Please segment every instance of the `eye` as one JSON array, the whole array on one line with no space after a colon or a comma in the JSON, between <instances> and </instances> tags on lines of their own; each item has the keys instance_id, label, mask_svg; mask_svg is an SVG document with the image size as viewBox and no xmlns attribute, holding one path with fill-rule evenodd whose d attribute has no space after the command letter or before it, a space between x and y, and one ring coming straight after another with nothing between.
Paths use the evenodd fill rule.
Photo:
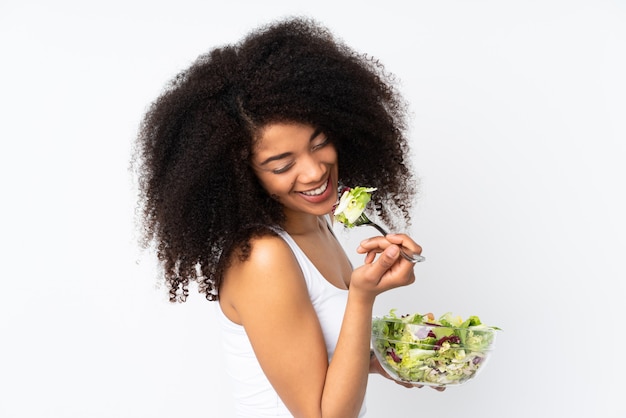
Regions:
<instances>
[{"instance_id":1,"label":"eye","mask_svg":"<svg viewBox=\"0 0 626 418\"><path fill-rule=\"evenodd\" d=\"M314 142L312 146L312 150L316 150L320 149L329 144L330 141L329 141L328 137L324 136Z\"/></svg>"},{"instance_id":2,"label":"eye","mask_svg":"<svg viewBox=\"0 0 626 418\"><path fill-rule=\"evenodd\" d=\"M275 169L273 169L271 170L273 174L281 174L286 172L292 167L294 163L292 162L291 162L286 165L282 167Z\"/></svg>"}]
</instances>

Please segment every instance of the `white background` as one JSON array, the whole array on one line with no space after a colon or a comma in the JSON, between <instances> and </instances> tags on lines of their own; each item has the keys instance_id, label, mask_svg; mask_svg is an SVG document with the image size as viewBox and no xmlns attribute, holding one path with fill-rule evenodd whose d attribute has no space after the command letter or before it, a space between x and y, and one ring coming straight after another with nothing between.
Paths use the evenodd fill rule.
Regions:
<instances>
[{"instance_id":1,"label":"white background","mask_svg":"<svg viewBox=\"0 0 626 418\"><path fill-rule=\"evenodd\" d=\"M371 378L368 393L369 416L506 417L626 417L624 344L626 144L626 5L624 1L309 1L302 5L289 1L126 1L88 2L3 0L0 4L0 188L1 192L0 417L231 417L230 391L221 360L213 307L194 292L187 305L170 305L157 281L153 258L137 251L133 222L134 192L128 169L132 143L142 114L168 80L211 47L237 41L250 29L286 15L300 14L317 18L355 49L377 56L398 78L412 109L411 134L415 166L421 180L421 193L415 207L412 235L422 244L427 262L416 267L418 280L412 287L390 292L377 300L377 314L396 306L402 312L454 312L463 316L474 314L503 329L490 364L474 382L439 393L429 389L409 390L376 376ZM351 255L358 237L374 233L362 230L340 235Z\"/></svg>"}]
</instances>

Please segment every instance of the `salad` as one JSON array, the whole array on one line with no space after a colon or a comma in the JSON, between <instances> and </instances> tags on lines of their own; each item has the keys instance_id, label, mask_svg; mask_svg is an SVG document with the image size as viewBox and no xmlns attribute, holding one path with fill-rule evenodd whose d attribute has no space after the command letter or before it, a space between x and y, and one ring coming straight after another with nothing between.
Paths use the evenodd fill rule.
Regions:
<instances>
[{"instance_id":1,"label":"salad","mask_svg":"<svg viewBox=\"0 0 626 418\"><path fill-rule=\"evenodd\" d=\"M370 188L358 186L358 187L351 188L345 187L342 191L340 199L333 212L335 219L349 228L371 223L364 213L365 208L371 199L371 193L377 190L376 188Z\"/></svg>"},{"instance_id":2,"label":"salad","mask_svg":"<svg viewBox=\"0 0 626 418\"><path fill-rule=\"evenodd\" d=\"M374 351L383 368L393 377L398 380L436 386L460 384L474 377L485 364L495 341L495 333L500 328L483 325L477 316L471 316L465 320L448 312L436 320L433 314L415 314L398 317L393 308L387 316L374 318L372 326L372 340Z\"/></svg>"}]
</instances>

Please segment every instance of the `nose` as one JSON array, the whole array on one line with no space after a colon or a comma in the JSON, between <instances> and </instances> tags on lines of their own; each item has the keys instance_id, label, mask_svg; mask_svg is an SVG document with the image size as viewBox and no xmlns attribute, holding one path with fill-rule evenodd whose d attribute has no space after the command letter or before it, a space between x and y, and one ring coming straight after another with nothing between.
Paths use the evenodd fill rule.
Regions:
<instances>
[{"instance_id":1,"label":"nose","mask_svg":"<svg viewBox=\"0 0 626 418\"><path fill-rule=\"evenodd\" d=\"M320 181L326 173L326 169L324 163L320 160L309 154L307 157L303 159L301 166L301 170L299 176L299 181L304 184L309 183L315 183Z\"/></svg>"}]
</instances>

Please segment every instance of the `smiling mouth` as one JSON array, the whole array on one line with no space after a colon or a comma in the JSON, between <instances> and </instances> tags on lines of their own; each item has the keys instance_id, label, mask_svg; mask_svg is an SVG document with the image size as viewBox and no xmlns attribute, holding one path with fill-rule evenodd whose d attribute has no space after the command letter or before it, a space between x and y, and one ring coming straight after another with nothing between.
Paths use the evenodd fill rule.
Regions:
<instances>
[{"instance_id":1,"label":"smiling mouth","mask_svg":"<svg viewBox=\"0 0 626 418\"><path fill-rule=\"evenodd\" d=\"M322 194L327 190L329 183L328 181L324 183L324 184L317 188L313 190L301 192L300 193L306 196L317 196Z\"/></svg>"}]
</instances>

